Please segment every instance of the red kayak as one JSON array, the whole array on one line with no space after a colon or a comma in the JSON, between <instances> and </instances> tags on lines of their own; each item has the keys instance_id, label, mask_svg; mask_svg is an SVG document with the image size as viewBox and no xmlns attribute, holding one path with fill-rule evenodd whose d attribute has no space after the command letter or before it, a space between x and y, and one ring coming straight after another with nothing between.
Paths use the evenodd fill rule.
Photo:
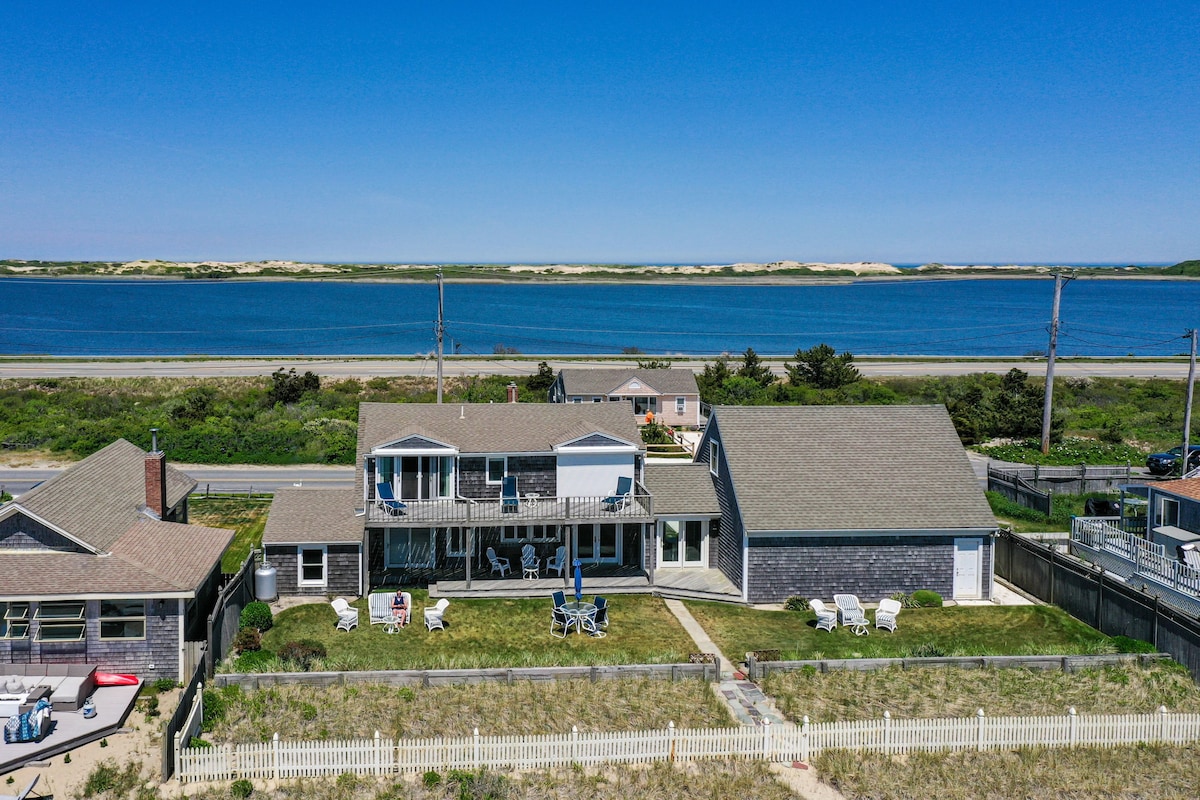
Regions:
<instances>
[{"instance_id":1,"label":"red kayak","mask_svg":"<svg viewBox=\"0 0 1200 800\"><path fill-rule=\"evenodd\" d=\"M127 674L115 674L100 672L94 674L96 686L122 686L137 685L140 681L135 675Z\"/></svg>"}]
</instances>

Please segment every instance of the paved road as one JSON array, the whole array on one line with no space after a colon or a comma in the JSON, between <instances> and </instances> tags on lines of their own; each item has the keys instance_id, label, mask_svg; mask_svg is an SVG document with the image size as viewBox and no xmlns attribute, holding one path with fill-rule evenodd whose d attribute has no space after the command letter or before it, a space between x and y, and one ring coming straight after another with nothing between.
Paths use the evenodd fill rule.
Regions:
<instances>
[{"instance_id":1,"label":"paved road","mask_svg":"<svg viewBox=\"0 0 1200 800\"><path fill-rule=\"evenodd\" d=\"M328 378L415 376L433 377L436 373L435 360L349 357L306 359L244 359L177 361L117 361L11 360L0 363L0 378L89 377L222 377L267 375L279 368L295 368L298 372L311 371ZM1016 366L1032 375L1045 375L1045 361L880 361L859 360L855 363L865 376L946 376L985 372L1003 374ZM449 358L444 365L444 375L528 375L536 373L539 361L544 360L556 371L563 368L634 366L637 361L539 358L517 359L472 358ZM1056 366L1056 374L1063 377L1162 377L1185 379L1187 363L1131 360L1104 362L1060 360ZM711 359L674 359L675 366L700 371ZM783 373L782 362L769 364L778 375Z\"/></svg>"},{"instance_id":2,"label":"paved road","mask_svg":"<svg viewBox=\"0 0 1200 800\"><path fill-rule=\"evenodd\" d=\"M304 486L327 488L352 488L355 480L354 468L347 466L211 466L174 464L199 482L196 494L202 495L207 491L220 493L237 492L273 492L278 488L300 484ZM0 486L10 493L17 495L58 473L58 469L11 467L0 467Z\"/></svg>"}]
</instances>

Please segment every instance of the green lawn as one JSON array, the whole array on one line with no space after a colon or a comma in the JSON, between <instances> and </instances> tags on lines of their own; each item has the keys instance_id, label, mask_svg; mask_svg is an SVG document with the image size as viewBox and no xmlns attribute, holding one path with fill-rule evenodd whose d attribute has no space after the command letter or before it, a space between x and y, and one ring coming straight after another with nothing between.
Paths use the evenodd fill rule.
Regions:
<instances>
[{"instance_id":1,"label":"green lawn","mask_svg":"<svg viewBox=\"0 0 1200 800\"><path fill-rule=\"evenodd\" d=\"M413 589L413 623L394 635L385 634L383 625L370 626L366 598L353 603L360 611L360 627L348 633L335 629L336 616L328 603L307 604L282 611L262 640L265 648L275 651L289 641L309 639L321 642L329 652L322 667L337 669L398 669L475 668L687 662L688 654L698 649L660 599L645 595L621 595L610 598L608 636L601 639L573 633L563 640L549 635L551 604L550 597L530 599L452 599L444 617L446 630L427 632L422 621L422 609L429 604L426 591Z\"/></svg>"},{"instance_id":2,"label":"green lawn","mask_svg":"<svg viewBox=\"0 0 1200 800\"><path fill-rule=\"evenodd\" d=\"M987 655L1078 654L1115 651L1106 636L1052 606L996 606L905 609L899 615L895 634L872 628L869 636L857 637L848 628L838 627L833 633L815 630L813 612L759 610L715 602L688 601L685 605L718 646L729 658L740 661L749 650L779 649L786 660L891 657L907 657L915 654L958 656Z\"/></svg>"},{"instance_id":3,"label":"green lawn","mask_svg":"<svg viewBox=\"0 0 1200 800\"><path fill-rule=\"evenodd\" d=\"M193 497L188 500L189 522L199 525L236 529L236 534L222 561L222 570L227 573L236 572L252 550L260 547L271 498L253 498L229 496Z\"/></svg>"}]
</instances>

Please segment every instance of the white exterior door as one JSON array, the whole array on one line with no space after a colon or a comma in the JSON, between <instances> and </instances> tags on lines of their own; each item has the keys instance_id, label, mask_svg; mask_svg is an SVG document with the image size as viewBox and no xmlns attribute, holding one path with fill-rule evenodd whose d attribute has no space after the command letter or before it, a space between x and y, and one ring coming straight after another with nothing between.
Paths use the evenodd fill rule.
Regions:
<instances>
[{"instance_id":1,"label":"white exterior door","mask_svg":"<svg viewBox=\"0 0 1200 800\"><path fill-rule=\"evenodd\" d=\"M664 568L679 567L707 567L707 544L704 532L704 522L699 520L664 520L661 524L659 566Z\"/></svg>"},{"instance_id":2,"label":"white exterior door","mask_svg":"<svg viewBox=\"0 0 1200 800\"><path fill-rule=\"evenodd\" d=\"M973 599L982 597L982 570L983 540L976 538L955 538L954 543L953 599Z\"/></svg>"}]
</instances>

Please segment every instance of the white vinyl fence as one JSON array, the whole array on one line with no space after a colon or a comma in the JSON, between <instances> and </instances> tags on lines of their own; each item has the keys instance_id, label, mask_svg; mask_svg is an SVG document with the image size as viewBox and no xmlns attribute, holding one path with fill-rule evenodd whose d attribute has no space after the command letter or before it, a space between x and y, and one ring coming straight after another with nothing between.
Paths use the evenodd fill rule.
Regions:
<instances>
[{"instance_id":1,"label":"white vinyl fence","mask_svg":"<svg viewBox=\"0 0 1200 800\"><path fill-rule=\"evenodd\" d=\"M886 712L883 719L846 722L777 726L677 730L671 723L666 730L559 734L532 736L479 736L395 740L382 738L377 731L373 739L285 742L276 735L271 742L180 749L176 771L182 782L259 778L279 779L343 774L381 775L434 770L495 768L518 769L561 767L577 764L683 761L735 757L780 761L808 760L817 752L835 748L899 754L919 750L1007 749L1024 746L1058 747L1127 745L1142 742L1188 743L1200 740L1200 714L1172 714L1162 707L1158 713L1138 715L1078 715L1073 708L1066 716L988 718L982 710L966 719L893 719Z\"/></svg>"}]
</instances>

